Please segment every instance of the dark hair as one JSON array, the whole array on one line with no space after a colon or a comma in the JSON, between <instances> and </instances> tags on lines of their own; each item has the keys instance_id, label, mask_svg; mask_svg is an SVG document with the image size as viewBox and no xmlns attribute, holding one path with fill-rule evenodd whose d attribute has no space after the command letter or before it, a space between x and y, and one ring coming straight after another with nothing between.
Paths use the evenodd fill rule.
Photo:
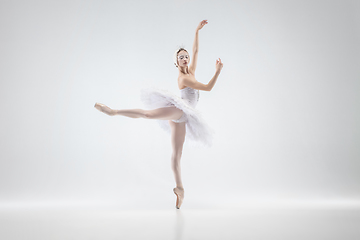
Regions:
<instances>
[{"instance_id":1,"label":"dark hair","mask_svg":"<svg viewBox=\"0 0 360 240\"><path fill-rule=\"evenodd\" d=\"M178 67L177 62L177 57L179 52L182 51L186 51L188 54L188 52L185 48L181 47L175 52L174 59L174 64L177 68Z\"/></svg>"}]
</instances>

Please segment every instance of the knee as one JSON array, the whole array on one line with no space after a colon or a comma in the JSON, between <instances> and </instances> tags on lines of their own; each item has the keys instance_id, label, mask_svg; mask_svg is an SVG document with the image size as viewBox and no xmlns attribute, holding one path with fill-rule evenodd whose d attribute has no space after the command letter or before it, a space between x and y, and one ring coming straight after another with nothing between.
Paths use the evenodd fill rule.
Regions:
<instances>
[{"instance_id":1,"label":"knee","mask_svg":"<svg viewBox=\"0 0 360 240\"><path fill-rule=\"evenodd\" d=\"M149 111L148 110L144 110L143 113L143 118L151 119L154 118L153 114Z\"/></svg>"},{"instance_id":2,"label":"knee","mask_svg":"<svg viewBox=\"0 0 360 240\"><path fill-rule=\"evenodd\" d=\"M172 158L175 160L180 160L182 155L182 151L180 150L176 151L175 150L172 154Z\"/></svg>"}]
</instances>

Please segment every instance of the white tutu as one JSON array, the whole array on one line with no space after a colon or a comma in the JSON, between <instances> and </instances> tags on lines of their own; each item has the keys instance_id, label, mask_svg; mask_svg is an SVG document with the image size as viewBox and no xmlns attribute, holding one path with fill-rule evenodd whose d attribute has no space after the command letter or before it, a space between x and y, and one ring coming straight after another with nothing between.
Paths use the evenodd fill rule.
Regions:
<instances>
[{"instance_id":1,"label":"white tutu","mask_svg":"<svg viewBox=\"0 0 360 240\"><path fill-rule=\"evenodd\" d=\"M180 90L181 94L181 98L167 90L152 88L142 89L141 94L141 99L146 107L152 109L158 108L175 106L177 108L182 110L184 114L181 118L180 122L186 122L186 138L202 144L206 146L212 146L212 139L213 131L201 117L201 113L197 110L195 108L199 98L199 91L188 87ZM160 126L169 133L171 132L170 126L167 120L157 120Z\"/></svg>"}]
</instances>

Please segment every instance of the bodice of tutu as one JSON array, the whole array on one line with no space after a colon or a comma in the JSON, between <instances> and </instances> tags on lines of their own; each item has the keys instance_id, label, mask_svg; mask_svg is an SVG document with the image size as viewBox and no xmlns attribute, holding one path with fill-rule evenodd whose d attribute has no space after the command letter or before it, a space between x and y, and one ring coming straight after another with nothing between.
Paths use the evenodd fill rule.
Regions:
<instances>
[{"instance_id":1,"label":"bodice of tutu","mask_svg":"<svg viewBox=\"0 0 360 240\"><path fill-rule=\"evenodd\" d=\"M198 102L199 98L199 90L190 88L191 87L187 87L185 88L180 90L181 94L181 98L185 101L191 106L195 108Z\"/></svg>"}]
</instances>

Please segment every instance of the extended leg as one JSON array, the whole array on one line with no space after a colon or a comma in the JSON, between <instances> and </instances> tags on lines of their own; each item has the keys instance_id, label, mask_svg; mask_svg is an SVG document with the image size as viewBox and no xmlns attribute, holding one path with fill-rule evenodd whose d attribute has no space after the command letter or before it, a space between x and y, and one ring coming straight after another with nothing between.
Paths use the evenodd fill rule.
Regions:
<instances>
[{"instance_id":1,"label":"extended leg","mask_svg":"<svg viewBox=\"0 0 360 240\"><path fill-rule=\"evenodd\" d=\"M130 109L116 110L110 108L105 105L100 103L96 103L94 107L103 112L111 116L118 115L120 115L133 118L143 118L152 119L171 120L175 120L179 119L182 115L183 114L182 110L179 109L175 107L168 107L160 108L152 110L134 109Z\"/></svg>"}]
</instances>

